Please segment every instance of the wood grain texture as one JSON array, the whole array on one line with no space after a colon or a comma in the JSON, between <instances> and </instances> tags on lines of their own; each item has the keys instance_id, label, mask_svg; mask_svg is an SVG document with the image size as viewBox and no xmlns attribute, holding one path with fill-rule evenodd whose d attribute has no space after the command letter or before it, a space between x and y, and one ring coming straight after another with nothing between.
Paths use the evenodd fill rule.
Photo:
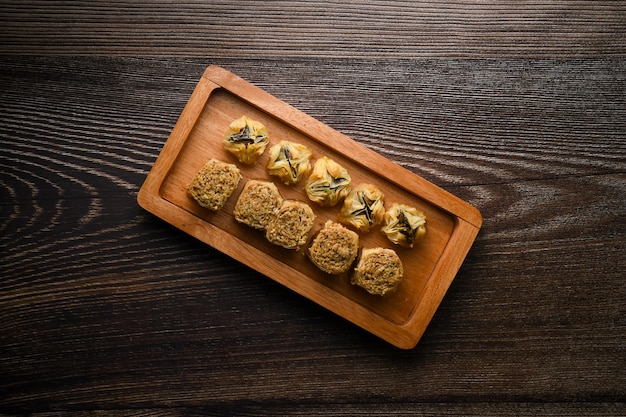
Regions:
<instances>
[{"instance_id":1,"label":"wood grain texture","mask_svg":"<svg viewBox=\"0 0 626 417\"><path fill-rule=\"evenodd\" d=\"M579 403L572 404L512 403L454 403L432 404L416 403L410 404L386 403L354 404L334 404L330 407L304 404L300 405L273 405L248 403L226 404L208 408L162 408L134 409L66 412L62 413L71 417L86 417L103 414L115 416L125 416L129 415L157 417L166 416L257 416L268 415L337 417L363 415L379 417L395 416L403 416L412 417L416 415L428 417L459 417L487 415L497 417L508 417L512 415L535 416L543 416L556 415L566 417L607 416L618 416L623 414L625 408L621 405L605 403L601 404ZM32 417L57 417L60 413L54 412L31 413ZM273 414L267 413L270 409Z\"/></svg>"},{"instance_id":2,"label":"wood grain texture","mask_svg":"<svg viewBox=\"0 0 626 417\"><path fill-rule=\"evenodd\" d=\"M245 0L210 2L199 0L180 2L174 8L170 1L131 1L99 2L29 1L2 1L0 17L0 50L6 53L41 54L141 56L284 57L414 58L419 57L582 57L623 56L626 37L626 5L620 1L579 1L545 0L495 2L474 0L455 2L434 0L408 1L266 1L250 2Z\"/></svg>"},{"instance_id":3,"label":"wood grain texture","mask_svg":"<svg viewBox=\"0 0 626 417\"><path fill-rule=\"evenodd\" d=\"M414 347L431 319L478 233L482 220L478 210L447 192L345 136L219 66L212 65L206 69L139 192L137 198L139 205L151 213L229 256L395 345L407 349ZM405 272L401 283L393 293L383 297L374 297L349 283L349 274L330 277L310 262L306 253L309 242L298 250L286 250L270 243L264 235L236 222L232 214L244 183L252 178L273 181L284 199L307 202L315 218L306 241L319 231L327 221L338 222L339 207L323 207L310 201L302 183L286 186L269 175L266 168L269 156L266 151L253 166L241 164L223 147L223 137L230 124L243 115L262 122L275 144L284 139L307 147L315 159L329 157L349 172L353 187L359 184L374 184L384 191L384 200L387 207L396 202L415 207L426 215L428 233L412 250L403 250L394 245L378 230L360 234L358 245L363 248L389 248L397 253ZM205 163L212 158L236 164L242 178L239 185L220 210L212 212L201 207L187 194L186 187Z\"/></svg>"},{"instance_id":4,"label":"wood grain texture","mask_svg":"<svg viewBox=\"0 0 626 417\"><path fill-rule=\"evenodd\" d=\"M485 219L482 231L417 349L405 352L394 348L154 218L136 205L136 193L208 62L204 59L168 59L28 57L15 56L1 61L0 151L0 412L73 411L154 410L171 415L192 413L253 415L378 413L406 415L422 410L425 415L512 414L624 415L626 308L625 258L626 218L626 62L623 58L510 60L258 60L218 59L214 61L416 173L479 207Z\"/></svg>"},{"instance_id":5,"label":"wood grain texture","mask_svg":"<svg viewBox=\"0 0 626 417\"><path fill-rule=\"evenodd\" d=\"M154 1L78 2L0 1L0 353L0 414L68 415L543 415L590 416L625 415L626 259L626 5L620 1L358 1L340 2ZM481 233L416 350L398 350L158 220L136 206L136 194L204 68L210 63L221 65L334 128L480 208L485 220Z\"/></svg>"}]
</instances>

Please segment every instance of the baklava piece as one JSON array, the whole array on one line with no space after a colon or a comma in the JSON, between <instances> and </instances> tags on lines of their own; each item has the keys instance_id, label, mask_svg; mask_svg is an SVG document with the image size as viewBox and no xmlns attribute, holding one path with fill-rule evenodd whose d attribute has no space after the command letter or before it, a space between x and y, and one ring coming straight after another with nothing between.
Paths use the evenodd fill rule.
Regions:
<instances>
[{"instance_id":1,"label":"baklava piece","mask_svg":"<svg viewBox=\"0 0 626 417\"><path fill-rule=\"evenodd\" d=\"M364 248L351 278L351 283L364 289L370 294L382 296L394 292L401 281L404 273L402 263L396 252L394 250L386 248Z\"/></svg>"},{"instance_id":2,"label":"baklava piece","mask_svg":"<svg viewBox=\"0 0 626 417\"><path fill-rule=\"evenodd\" d=\"M294 200L285 200L281 206L274 214L270 220L266 230L266 237L269 242L287 249L292 249L297 250L306 243L307 236L313 225L315 217L314 213L310 206L306 203Z\"/></svg>"},{"instance_id":3,"label":"baklava piece","mask_svg":"<svg viewBox=\"0 0 626 417\"><path fill-rule=\"evenodd\" d=\"M284 140L270 148L269 159L267 167L268 173L279 178L284 184L288 185L295 184L308 175L311 169L311 162L312 152L306 146L288 141Z\"/></svg>"},{"instance_id":4,"label":"baklava piece","mask_svg":"<svg viewBox=\"0 0 626 417\"><path fill-rule=\"evenodd\" d=\"M240 171L235 165L222 162L215 159L210 159L199 171L187 187L187 193L202 207L215 211L220 210L237 187L242 177Z\"/></svg>"},{"instance_id":5,"label":"baklava piece","mask_svg":"<svg viewBox=\"0 0 626 417\"><path fill-rule=\"evenodd\" d=\"M309 199L323 206L333 207L350 192L351 182L351 178L346 169L328 157L324 156L316 161L312 172L305 186L305 190Z\"/></svg>"},{"instance_id":6,"label":"baklava piece","mask_svg":"<svg viewBox=\"0 0 626 417\"><path fill-rule=\"evenodd\" d=\"M359 184L356 188L351 191L346 198L338 216L338 220L342 223L347 225L351 225L361 232L367 233L371 227L381 224L385 212L384 205L384 195L380 189L373 185L369 184Z\"/></svg>"},{"instance_id":7,"label":"baklava piece","mask_svg":"<svg viewBox=\"0 0 626 417\"><path fill-rule=\"evenodd\" d=\"M390 209L384 215L384 226L380 229L392 243L407 247L412 248L415 241L422 237L426 232L426 219L423 213L412 207L405 205L394 203Z\"/></svg>"},{"instance_id":8,"label":"baklava piece","mask_svg":"<svg viewBox=\"0 0 626 417\"><path fill-rule=\"evenodd\" d=\"M223 142L224 148L234 154L241 163L251 165L255 163L260 155L263 153L270 140L268 132L266 128L263 124L244 115L231 123L226 134Z\"/></svg>"},{"instance_id":9,"label":"baklava piece","mask_svg":"<svg viewBox=\"0 0 626 417\"><path fill-rule=\"evenodd\" d=\"M307 252L310 259L319 269L326 273L335 275L344 273L348 271L352 265L358 253L359 245L359 238L357 233L348 229L337 223L328 220L325 224L322 230L317 233L312 243Z\"/></svg>"},{"instance_id":10,"label":"baklava piece","mask_svg":"<svg viewBox=\"0 0 626 417\"><path fill-rule=\"evenodd\" d=\"M282 204L283 200L275 184L269 181L257 180L248 180L245 185L238 199L233 212L235 219L239 222L260 230L265 230L273 214Z\"/></svg>"}]
</instances>

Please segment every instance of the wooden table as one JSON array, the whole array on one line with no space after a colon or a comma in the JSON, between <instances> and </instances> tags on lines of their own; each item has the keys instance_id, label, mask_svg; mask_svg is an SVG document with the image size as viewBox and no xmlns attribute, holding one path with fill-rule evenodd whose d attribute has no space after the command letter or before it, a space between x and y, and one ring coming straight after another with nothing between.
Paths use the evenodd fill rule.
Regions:
<instances>
[{"instance_id":1,"label":"wooden table","mask_svg":"<svg viewBox=\"0 0 626 417\"><path fill-rule=\"evenodd\" d=\"M0 20L0 413L67 414L158 415L626 415L626 280L626 3L611 0L511 2L310 1L224 2L1 2ZM484 218L483 228L418 346L411 350L399 350L138 208L135 196L205 67L218 64L479 208Z\"/></svg>"}]
</instances>

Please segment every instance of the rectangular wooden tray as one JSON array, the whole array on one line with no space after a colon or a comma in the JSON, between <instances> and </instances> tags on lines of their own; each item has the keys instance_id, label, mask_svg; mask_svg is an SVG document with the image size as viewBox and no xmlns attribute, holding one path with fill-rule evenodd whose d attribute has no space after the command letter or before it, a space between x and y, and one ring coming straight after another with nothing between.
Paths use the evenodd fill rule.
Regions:
<instances>
[{"instance_id":1,"label":"rectangular wooden tray","mask_svg":"<svg viewBox=\"0 0 626 417\"><path fill-rule=\"evenodd\" d=\"M477 209L447 192L220 67L211 66L206 69L139 192L138 201L140 206L178 228L400 348L411 349L417 344L460 267L480 228L483 219ZM348 169L354 185L365 182L376 185L384 192L386 207L395 202L414 206L425 213L427 220L427 234L413 249L404 249L392 244L377 228L360 236L361 247L389 247L395 249L403 263L405 275L396 292L382 297L372 295L350 284L348 276L329 276L318 269L306 258L304 247L298 251L287 250L269 243L261 232L236 222L232 214L238 195L247 179L269 179L275 183L284 197L308 202L315 211L316 219L311 236L329 219L335 220L340 206L325 209L308 200L301 184L286 186L268 175L266 169L268 154L267 150L253 167L240 164L232 154L224 150L222 141L230 123L244 114L263 123L269 131L272 144L284 139L303 144L313 151L314 159L326 155ZM204 209L188 196L185 188L205 162L211 158L238 164L244 178L222 210L214 212Z\"/></svg>"}]
</instances>

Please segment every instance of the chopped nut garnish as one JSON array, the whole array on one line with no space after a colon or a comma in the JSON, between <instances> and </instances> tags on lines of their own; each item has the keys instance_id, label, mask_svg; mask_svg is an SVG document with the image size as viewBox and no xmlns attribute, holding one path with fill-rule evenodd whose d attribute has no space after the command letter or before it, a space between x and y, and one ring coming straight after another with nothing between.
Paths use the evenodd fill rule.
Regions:
<instances>
[{"instance_id":1,"label":"chopped nut garnish","mask_svg":"<svg viewBox=\"0 0 626 417\"><path fill-rule=\"evenodd\" d=\"M231 123L224 139L224 148L234 154L242 164L254 164L265 149L270 140L268 132L263 124L244 115Z\"/></svg>"},{"instance_id":2,"label":"chopped nut garnish","mask_svg":"<svg viewBox=\"0 0 626 417\"><path fill-rule=\"evenodd\" d=\"M359 184L346 198L342 208L338 216L338 220L343 223L351 225L361 232L368 232L370 228L381 223L384 213L384 196L381 190L370 184Z\"/></svg>"},{"instance_id":3,"label":"chopped nut garnish","mask_svg":"<svg viewBox=\"0 0 626 417\"><path fill-rule=\"evenodd\" d=\"M423 213L418 211L416 208L400 204L394 203L390 209L385 213L384 218L385 223L381 230L388 238L393 243L406 247L412 247L416 240L426 234L426 219Z\"/></svg>"},{"instance_id":4,"label":"chopped nut garnish","mask_svg":"<svg viewBox=\"0 0 626 417\"><path fill-rule=\"evenodd\" d=\"M349 193L351 184L351 178L346 169L328 157L324 156L316 161L313 171L306 184L305 190L310 200L318 203L323 206L334 206Z\"/></svg>"},{"instance_id":5,"label":"chopped nut garnish","mask_svg":"<svg viewBox=\"0 0 626 417\"><path fill-rule=\"evenodd\" d=\"M270 155L267 168L270 175L277 176L284 183L288 185L297 183L310 172L311 168L310 160L312 156L312 152L307 147L303 145L287 141L282 141L270 148Z\"/></svg>"}]
</instances>

